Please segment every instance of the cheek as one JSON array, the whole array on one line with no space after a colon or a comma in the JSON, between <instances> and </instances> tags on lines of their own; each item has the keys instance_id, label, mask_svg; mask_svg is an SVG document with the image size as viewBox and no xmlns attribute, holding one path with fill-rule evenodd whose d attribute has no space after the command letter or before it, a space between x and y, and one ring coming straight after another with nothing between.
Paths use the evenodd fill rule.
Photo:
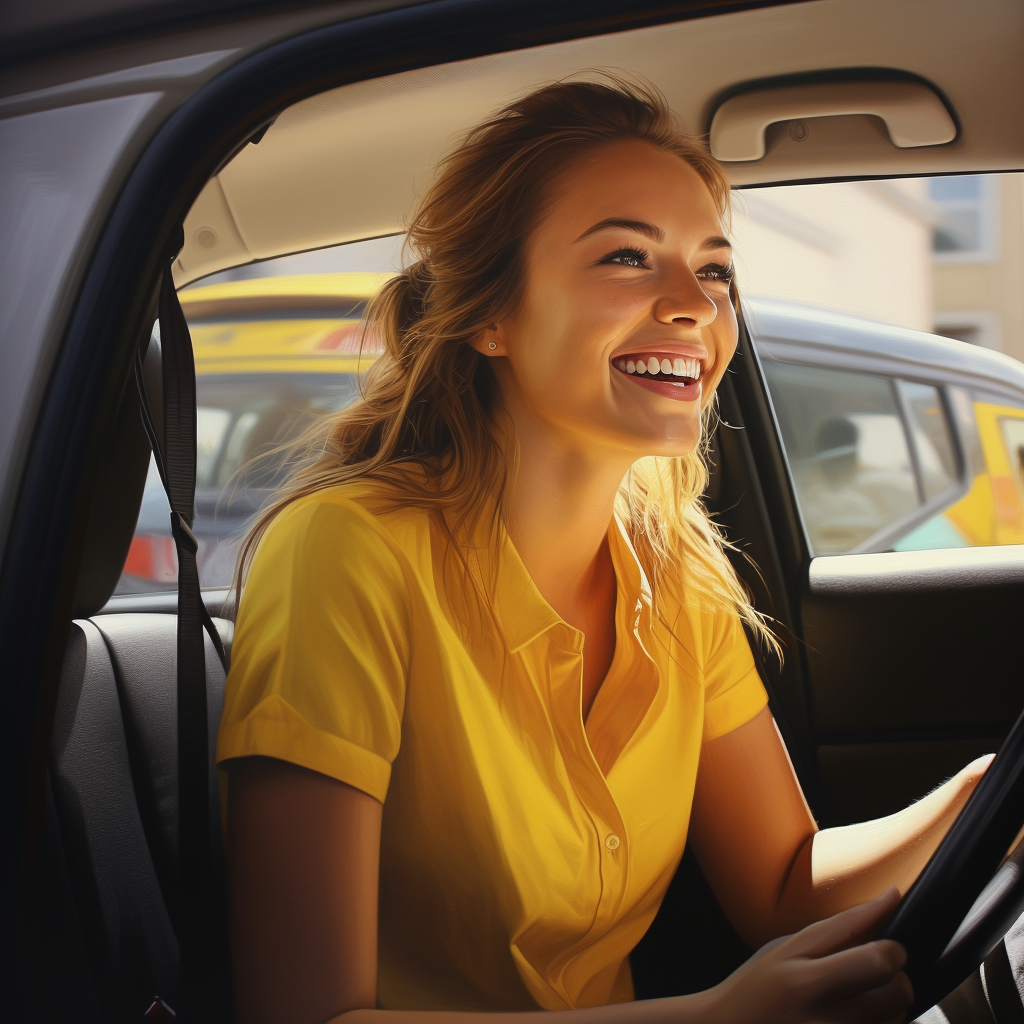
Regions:
<instances>
[{"instance_id":1,"label":"cheek","mask_svg":"<svg viewBox=\"0 0 1024 1024\"><path fill-rule=\"evenodd\" d=\"M544 391L554 387L563 389L588 390L587 384L605 383L608 376L608 358L621 337L628 333L632 315L629 305L629 296L606 289L581 288L578 283L565 282L553 287L558 275L552 274L549 282L534 287L517 316L510 348L517 378L528 380Z\"/></svg>"}]
</instances>

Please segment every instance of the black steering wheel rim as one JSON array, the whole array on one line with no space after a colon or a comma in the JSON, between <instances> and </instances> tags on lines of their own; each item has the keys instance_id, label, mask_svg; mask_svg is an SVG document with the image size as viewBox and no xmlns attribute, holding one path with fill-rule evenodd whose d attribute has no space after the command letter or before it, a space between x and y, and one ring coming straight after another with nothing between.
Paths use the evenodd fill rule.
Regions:
<instances>
[{"instance_id":1,"label":"black steering wheel rim","mask_svg":"<svg viewBox=\"0 0 1024 1024\"><path fill-rule=\"evenodd\" d=\"M949 831L879 936L903 943L908 955L906 971L915 989L913 1017L945 997L978 967L1024 909L1024 841L1006 858L1006 853L1024 823L1024 716L1023 712Z\"/></svg>"}]
</instances>

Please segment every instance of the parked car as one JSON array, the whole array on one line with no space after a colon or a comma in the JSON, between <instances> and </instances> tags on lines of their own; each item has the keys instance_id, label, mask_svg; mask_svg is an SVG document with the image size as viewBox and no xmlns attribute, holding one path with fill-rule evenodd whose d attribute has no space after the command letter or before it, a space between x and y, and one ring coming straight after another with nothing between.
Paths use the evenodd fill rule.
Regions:
<instances>
[{"instance_id":1,"label":"parked car","mask_svg":"<svg viewBox=\"0 0 1024 1024\"><path fill-rule=\"evenodd\" d=\"M192 780L214 778L198 728L179 756L176 678L177 595L169 588L170 562L150 540L131 546L137 522L147 537L165 537L144 506L150 451L131 369L150 338L162 279L183 288L228 268L395 234L438 159L460 132L535 85L606 66L649 78L694 132L708 134L735 187L1018 170L1024 163L1024 6L1014 0L721 0L704 4L587 0L365 1L170 4L84 0L75 4L22 4L0 29L0 246L0 642L4 712L0 717L0 964L6 966L5 1015L47 1021L163 1020L182 1003L182 960L211 980L210 1018L231 1020L221 875L196 888L178 874L184 846L218 865L217 784L197 817L211 832L179 830L179 769ZM750 300L746 339L722 382L708 504L737 546L736 568L785 643L785 662L761 664L774 713L818 822L832 825L883 814L916 799L976 755L1000 747L1024 706L1020 642L1024 568L1020 515L1021 377L1017 367L984 350L832 314ZM313 370L314 349L273 365L257 345L258 329L272 349L296 323L280 316L245 329L250 349L215 363L215 335L236 321L206 322L192 306L203 414L200 541L209 578L224 583L229 547L217 567L217 519L206 514L236 465L354 392L350 373ZM940 952L997 861L1022 823L1014 802L980 804L983 828L960 830L912 892L911 970L937 967L936 995L972 976L977 999L988 1005L975 969L1021 907L1019 887L1002 890L963 957L939 963ZM641 996L715 984L747 951L695 889L685 866L632 965ZM224 497L226 535L259 503L277 468ZM208 732L216 729L225 671L209 638L206 663ZM278 381L265 407L232 382L237 375ZM231 628L216 587L204 599L229 652ZM992 767L1012 795L1024 774L1012 752ZM355 312L336 305L304 319L341 331ZM186 306L199 301L202 286L180 292ZM331 354L315 365L341 367L347 357Z\"/></svg>"},{"instance_id":2,"label":"parked car","mask_svg":"<svg viewBox=\"0 0 1024 1024\"><path fill-rule=\"evenodd\" d=\"M815 555L959 548L1024 543L1024 364L1002 354L950 339L778 301L746 301L747 325L761 360L810 548Z\"/></svg>"},{"instance_id":3,"label":"parked car","mask_svg":"<svg viewBox=\"0 0 1024 1024\"><path fill-rule=\"evenodd\" d=\"M377 358L373 338L362 339L357 328L366 303L386 276L366 273L333 274L277 277L196 287L182 292L181 303L190 327L196 362L198 417L196 516L193 529L200 543L199 562L201 581L206 588L230 585L238 539L247 521L281 480L286 467L287 449L319 415L345 407L358 392L358 376ZM134 536L115 594L144 593L177 587L177 562L169 525L169 506L155 463L151 462Z\"/></svg>"}]
</instances>

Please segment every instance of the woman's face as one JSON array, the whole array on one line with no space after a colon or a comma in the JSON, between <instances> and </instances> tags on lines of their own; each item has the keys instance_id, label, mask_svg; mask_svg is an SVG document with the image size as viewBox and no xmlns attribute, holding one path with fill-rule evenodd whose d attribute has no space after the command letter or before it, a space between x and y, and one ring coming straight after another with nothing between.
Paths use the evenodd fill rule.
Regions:
<instances>
[{"instance_id":1,"label":"woman's face","mask_svg":"<svg viewBox=\"0 0 1024 1024\"><path fill-rule=\"evenodd\" d=\"M738 327L728 292L732 273L731 251L713 198L698 174L680 158L643 142L612 143L584 155L559 176L543 217L525 246L525 276L522 300L514 314L481 335L475 346L494 361L504 404L518 428L551 430L567 444L592 454L619 452L628 462L647 455L680 455L692 450L700 438L701 416L736 348Z\"/></svg>"}]
</instances>

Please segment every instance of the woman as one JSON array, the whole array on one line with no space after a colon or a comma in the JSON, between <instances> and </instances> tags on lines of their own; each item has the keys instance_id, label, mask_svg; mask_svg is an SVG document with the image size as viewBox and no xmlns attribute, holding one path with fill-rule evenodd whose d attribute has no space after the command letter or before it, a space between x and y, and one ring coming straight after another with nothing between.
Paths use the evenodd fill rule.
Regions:
<instances>
[{"instance_id":1,"label":"woman","mask_svg":"<svg viewBox=\"0 0 1024 1024\"><path fill-rule=\"evenodd\" d=\"M541 1009L563 1011L567 1021L900 1021L911 999L899 945L870 940L964 803L985 765L976 763L907 811L870 825L817 832L769 711L740 622L768 636L722 552L723 542L698 501L706 479L703 449L715 391L737 346L725 178L698 142L681 134L659 96L615 82L554 84L513 104L475 131L443 165L409 229L415 264L387 284L368 316L386 344L358 403L336 416L250 537L240 564L246 576L217 756L230 772L227 835L239 1019L248 1023L438 1019L427 1011L462 1011L474 1020ZM798 931L760 954L714 990L676 999L634 1003L627 956L653 918L688 838L729 918L752 946Z\"/></svg>"}]
</instances>

